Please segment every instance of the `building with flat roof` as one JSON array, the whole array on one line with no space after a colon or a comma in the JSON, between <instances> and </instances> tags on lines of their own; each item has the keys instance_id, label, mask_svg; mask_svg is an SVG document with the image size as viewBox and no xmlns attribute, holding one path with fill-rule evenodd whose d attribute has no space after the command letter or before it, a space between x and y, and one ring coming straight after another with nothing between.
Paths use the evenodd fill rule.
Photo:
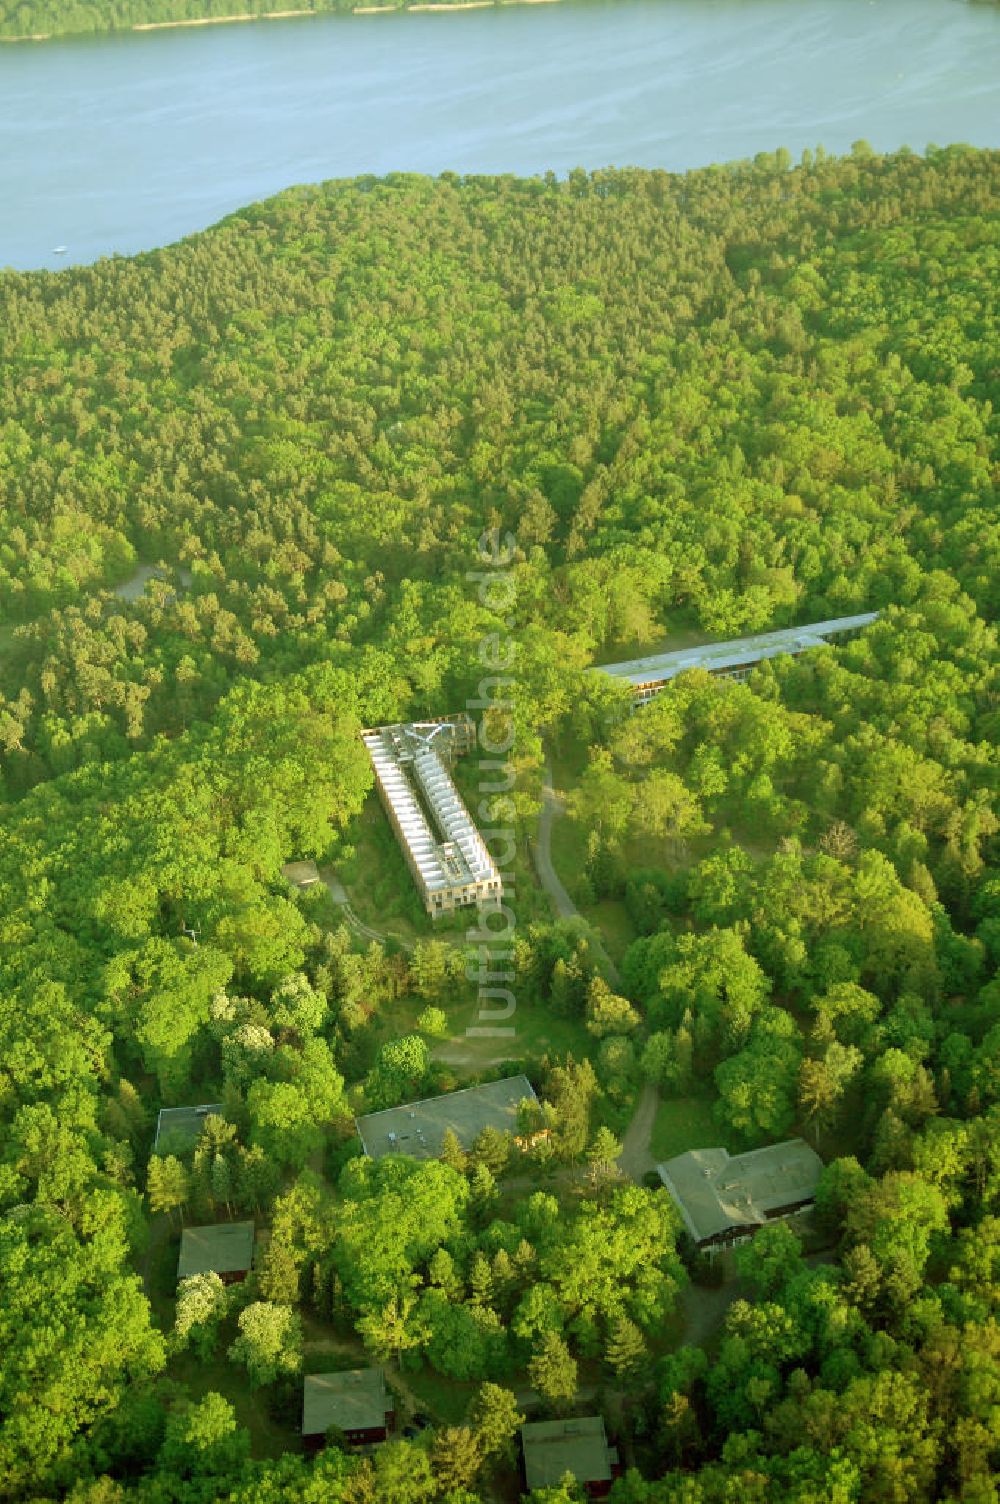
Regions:
<instances>
[{"instance_id":1,"label":"building with flat roof","mask_svg":"<svg viewBox=\"0 0 1000 1504\"><path fill-rule=\"evenodd\" d=\"M373 765L379 794L427 911L434 918L463 906L498 903L503 894L502 878L448 771L457 757L475 744L475 726L467 715L433 721L392 725L364 731L362 736Z\"/></svg>"},{"instance_id":2,"label":"building with flat roof","mask_svg":"<svg viewBox=\"0 0 1000 1504\"><path fill-rule=\"evenodd\" d=\"M357 1370L309 1375L303 1381L303 1413L301 1433L308 1445L321 1445L330 1426L335 1426L354 1446L384 1441L393 1427L395 1406L392 1394L386 1387L382 1368L366 1368Z\"/></svg>"},{"instance_id":3,"label":"building with flat roof","mask_svg":"<svg viewBox=\"0 0 1000 1504\"><path fill-rule=\"evenodd\" d=\"M707 1249L744 1240L767 1222L788 1216L812 1204L823 1167L821 1159L803 1139L797 1138L735 1156L722 1147L690 1151L659 1164L656 1170L679 1211L688 1233L699 1248Z\"/></svg>"},{"instance_id":4,"label":"building with flat roof","mask_svg":"<svg viewBox=\"0 0 1000 1504\"><path fill-rule=\"evenodd\" d=\"M757 663L784 654L794 656L815 648L828 645L831 638L847 638L875 622L880 615L877 611L659 654L612 664L596 666L592 671L605 674L632 687L634 705L642 705L659 693L669 681L687 670L702 669L716 676L744 680Z\"/></svg>"},{"instance_id":5,"label":"building with flat roof","mask_svg":"<svg viewBox=\"0 0 1000 1504\"><path fill-rule=\"evenodd\" d=\"M527 1491L558 1486L567 1473L583 1486L589 1498L606 1497L620 1469L617 1450L608 1445L603 1418L598 1415L578 1418L523 1424L520 1431L523 1483Z\"/></svg>"},{"instance_id":6,"label":"building with flat roof","mask_svg":"<svg viewBox=\"0 0 1000 1504\"><path fill-rule=\"evenodd\" d=\"M192 1106L161 1109L158 1115L154 1149L155 1154L184 1153L195 1145L200 1135L206 1119L211 1115L224 1116L223 1104L212 1103Z\"/></svg>"},{"instance_id":7,"label":"building with flat roof","mask_svg":"<svg viewBox=\"0 0 1000 1504\"><path fill-rule=\"evenodd\" d=\"M376 1160L390 1153L399 1153L422 1159L435 1158L440 1154L445 1133L452 1129L463 1149L469 1150L483 1128L489 1127L518 1136L518 1108L523 1100L538 1101L527 1076L519 1075L359 1117L356 1124L365 1153Z\"/></svg>"},{"instance_id":8,"label":"building with flat roof","mask_svg":"<svg viewBox=\"0 0 1000 1504\"><path fill-rule=\"evenodd\" d=\"M187 1228L182 1230L177 1273L178 1281L197 1274L212 1272L217 1273L225 1283L242 1282L253 1265L255 1230L253 1221L242 1221Z\"/></svg>"}]
</instances>

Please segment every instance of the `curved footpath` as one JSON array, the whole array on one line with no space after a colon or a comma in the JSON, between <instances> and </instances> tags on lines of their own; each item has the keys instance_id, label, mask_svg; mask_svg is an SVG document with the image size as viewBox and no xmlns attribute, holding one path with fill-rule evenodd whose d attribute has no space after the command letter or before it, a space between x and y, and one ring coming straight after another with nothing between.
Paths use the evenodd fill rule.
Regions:
<instances>
[{"instance_id":1,"label":"curved footpath","mask_svg":"<svg viewBox=\"0 0 1000 1504\"><path fill-rule=\"evenodd\" d=\"M321 878L335 904L341 909L345 922L363 936L380 944L394 943L407 952L413 952L414 944L400 936L388 935L375 930L360 919L352 908L348 894L336 874L331 869L323 869L320 873Z\"/></svg>"},{"instance_id":2,"label":"curved footpath","mask_svg":"<svg viewBox=\"0 0 1000 1504\"><path fill-rule=\"evenodd\" d=\"M549 895L560 918L583 918L558 877L551 859L551 832L554 819L563 813L563 801L553 787L550 762L545 761L542 790L542 805L536 841L532 843L532 852L537 873L542 886ZM616 987L622 985L618 969L596 934L591 945L603 964L607 978Z\"/></svg>"}]
</instances>

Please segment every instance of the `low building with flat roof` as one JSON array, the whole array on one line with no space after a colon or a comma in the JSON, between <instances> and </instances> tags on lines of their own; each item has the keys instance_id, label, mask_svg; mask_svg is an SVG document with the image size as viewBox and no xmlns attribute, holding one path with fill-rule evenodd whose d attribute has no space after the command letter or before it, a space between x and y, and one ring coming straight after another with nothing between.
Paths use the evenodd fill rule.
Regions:
<instances>
[{"instance_id":1,"label":"low building with flat roof","mask_svg":"<svg viewBox=\"0 0 1000 1504\"><path fill-rule=\"evenodd\" d=\"M709 1249L750 1238L760 1226L811 1206L823 1168L823 1161L803 1139L797 1138L732 1157L722 1146L690 1151L656 1166L661 1180L677 1206L688 1233L699 1248Z\"/></svg>"},{"instance_id":2,"label":"low building with flat roof","mask_svg":"<svg viewBox=\"0 0 1000 1504\"><path fill-rule=\"evenodd\" d=\"M303 1413L301 1433L309 1446L321 1445L329 1428L334 1425L354 1446L384 1441L394 1425L394 1396L386 1389L384 1373L380 1367L357 1370L310 1375L305 1378L303 1388Z\"/></svg>"},{"instance_id":3,"label":"low building with flat roof","mask_svg":"<svg viewBox=\"0 0 1000 1504\"><path fill-rule=\"evenodd\" d=\"M744 680L758 663L784 654L794 656L815 648L829 645L830 638L848 638L875 622L880 615L877 611L846 617L673 651L618 663L596 666L591 672L604 674L632 686L634 706L644 704L660 692L669 681L687 670L701 669L720 677Z\"/></svg>"},{"instance_id":4,"label":"low building with flat roof","mask_svg":"<svg viewBox=\"0 0 1000 1504\"><path fill-rule=\"evenodd\" d=\"M518 1136L518 1108L523 1100L538 1101L526 1075L512 1077L358 1117L356 1124L365 1153L376 1160L390 1153L399 1153L422 1159L435 1158L440 1154L445 1133L452 1129L463 1149L470 1149L481 1131L489 1127Z\"/></svg>"},{"instance_id":5,"label":"low building with flat roof","mask_svg":"<svg viewBox=\"0 0 1000 1504\"><path fill-rule=\"evenodd\" d=\"M520 1430L523 1482L527 1491L557 1486L568 1473L583 1486L589 1497L598 1498L606 1496L620 1470L617 1450L608 1445L603 1418L598 1415L578 1418L523 1424Z\"/></svg>"},{"instance_id":6,"label":"low building with flat roof","mask_svg":"<svg viewBox=\"0 0 1000 1504\"><path fill-rule=\"evenodd\" d=\"M208 1116L224 1116L223 1104L211 1103L192 1106L161 1109L158 1115L154 1149L155 1153L183 1153L192 1148L197 1141Z\"/></svg>"},{"instance_id":7,"label":"low building with flat roof","mask_svg":"<svg viewBox=\"0 0 1000 1504\"><path fill-rule=\"evenodd\" d=\"M178 1280L198 1274L210 1272L217 1273L226 1284L243 1280L253 1265L255 1230L253 1221L242 1221L187 1228L182 1230L177 1275Z\"/></svg>"}]
</instances>

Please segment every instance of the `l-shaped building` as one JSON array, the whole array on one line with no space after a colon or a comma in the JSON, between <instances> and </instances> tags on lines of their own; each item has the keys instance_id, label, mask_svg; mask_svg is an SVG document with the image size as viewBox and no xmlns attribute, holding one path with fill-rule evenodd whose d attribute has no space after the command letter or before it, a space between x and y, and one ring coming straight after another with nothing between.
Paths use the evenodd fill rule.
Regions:
<instances>
[{"instance_id":1,"label":"l-shaped building","mask_svg":"<svg viewBox=\"0 0 1000 1504\"><path fill-rule=\"evenodd\" d=\"M722 1146L689 1151L657 1165L657 1173L676 1206L688 1233L698 1250L710 1253L749 1239L763 1224L788 1217L812 1205L823 1168L823 1161L803 1139L797 1138L733 1156Z\"/></svg>"}]
</instances>

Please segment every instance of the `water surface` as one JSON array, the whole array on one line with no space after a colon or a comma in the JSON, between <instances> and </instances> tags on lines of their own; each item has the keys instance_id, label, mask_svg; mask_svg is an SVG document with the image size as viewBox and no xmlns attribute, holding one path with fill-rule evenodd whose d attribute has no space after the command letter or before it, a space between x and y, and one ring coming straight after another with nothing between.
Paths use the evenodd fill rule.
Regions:
<instances>
[{"instance_id":1,"label":"water surface","mask_svg":"<svg viewBox=\"0 0 1000 1504\"><path fill-rule=\"evenodd\" d=\"M786 146L797 156L805 146L840 152L862 137L879 150L955 142L1000 146L1000 4L970 0L566 0L559 4L441 13L335 16L0 46L0 265L53 267L162 245L293 183L390 170L530 173L631 164L679 170Z\"/></svg>"}]
</instances>

